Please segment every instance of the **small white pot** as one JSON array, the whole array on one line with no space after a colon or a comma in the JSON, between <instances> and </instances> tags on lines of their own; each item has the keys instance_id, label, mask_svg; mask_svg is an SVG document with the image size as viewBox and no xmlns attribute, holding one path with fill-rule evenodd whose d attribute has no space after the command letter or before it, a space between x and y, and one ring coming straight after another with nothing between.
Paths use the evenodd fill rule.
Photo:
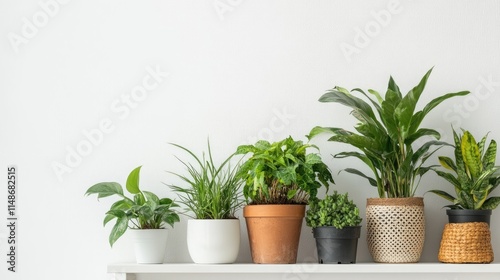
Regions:
<instances>
[{"instance_id":1,"label":"small white pot","mask_svg":"<svg viewBox=\"0 0 500 280\"><path fill-rule=\"evenodd\" d=\"M158 264L163 263L165 255L167 242L168 233L168 229L132 229L128 231L130 231L136 257L136 262L142 264Z\"/></svg>"},{"instance_id":2,"label":"small white pot","mask_svg":"<svg viewBox=\"0 0 500 280\"><path fill-rule=\"evenodd\" d=\"M240 240L240 224L238 219L227 219L209 220L196 219L192 220L188 220L187 233L187 241L189 254L194 262L204 264L227 263L231 263L235 262L239 252Z\"/></svg>"}]
</instances>

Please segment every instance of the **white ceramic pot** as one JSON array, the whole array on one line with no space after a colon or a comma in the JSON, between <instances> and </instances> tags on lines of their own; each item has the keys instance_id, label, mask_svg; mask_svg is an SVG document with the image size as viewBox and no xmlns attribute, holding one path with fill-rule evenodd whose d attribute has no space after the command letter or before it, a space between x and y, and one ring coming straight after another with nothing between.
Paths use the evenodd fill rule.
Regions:
<instances>
[{"instance_id":1,"label":"white ceramic pot","mask_svg":"<svg viewBox=\"0 0 500 280\"><path fill-rule=\"evenodd\" d=\"M134 245L134 249L136 257L136 262L142 264L158 264L163 263L165 255L167 242L168 233L168 229L132 229L128 231L131 233L132 241Z\"/></svg>"},{"instance_id":2,"label":"white ceramic pot","mask_svg":"<svg viewBox=\"0 0 500 280\"><path fill-rule=\"evenodd\" d=\"M197 219L192 220L188 220L187 233L187 242L189 254L195 263L211 264L220 263L234 263L239 253L240 239L240 224L238 219L211 220Z\"/></svg>"}]
</instances>

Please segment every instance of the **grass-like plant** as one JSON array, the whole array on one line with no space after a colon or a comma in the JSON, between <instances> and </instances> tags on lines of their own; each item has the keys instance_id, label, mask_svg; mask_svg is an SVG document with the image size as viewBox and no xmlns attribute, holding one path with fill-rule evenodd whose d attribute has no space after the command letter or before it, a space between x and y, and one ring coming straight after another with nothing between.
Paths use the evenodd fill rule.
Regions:
<instances>
[{"instance_id":1,"label":"grass-like plant","mask_svg":"<svg viewBox=\"0 0 500 280\"><path fill-rule=\"evenodd\" d=\"M141 166L140 166L131 171L127 178L126 184L126 188L129 193L134 195L133 198L129 198L124 194L122 186L118 183L114 182L104 182L96 184L91 187L86 191L85 195L97 194L97 199L112 196L117 196L122 198L114 203L113 203L109 211L107 211L103 223L104 226L113 219L117 220L109 235L109 242L111 246L126 232L127 228L142 229L162 229L166 223L173 227L175 222L179 222L180 219L176 211L171 208L179 207L171 198L160 198L152 192L142 191L139 186L139 181Z\"/></svg>"},{"instance_id":2,"label":"grass-like plant","mask_svg":"<svg viewBox=\"0 0 500 280\"><path fill-rule=\"evenodd\" d=\"M351 226L357 226L363 221L359 213L359 209L353 201L348 198L348 193L342 194L338 194L336 190L332 195L326 195L324 199L313 198L309 202L309 208L306 212L306 217L305 217L307 226L314 228L321 227L326 227L330 226L339 229Z\"/></svg>"},{"instance_id":3,"label":"grass-like plant","mask_svg":"<svg viewBox=\"0 0 500 280\"><path fill-rule=\"evenodd\" d=\"M486 145L487 135L478 143L469 131L463 131L463 135L458 135L454 129L453 131L455 146L454 152L455 156L455 160L444 156L439 157L440 164L446 169L453 171L453 173L433 169L438 175L452 184L455 191L456 197L445 191L438 190L429 191L453 203L454 204L445 206L453 209L495 209L500 203L500 197L489 197L492 191L497 188L500 183L499 167L495 166L497 147L496 141L492 139L486 149Z\"/></svg>"},{"instance_id":4,"label":"grass-like plant","mask_svg":"<svg viewBox=\"0 0 500 280\"><path fill-rule=\"evenodd\" d=\"M347 172L366 178L372 186L377 187L379 198L386 198L413 197L422 176L430 170L430 166L423 166L426 160L440 147L448 143L438 141L441 136L435 129L421 128L420 126L426 115L442 102L453 97L466 95L470 91L463 91L445 94L433 99L420 110L416 111L417 104L424 89L432 70L431 68L416 86L403 96L398 86L391 76L384 99L377 91L371 89L367 91L375 98L372 98L361 89L355 88L350 92L342 87L335 87L320 97L319 102L333 102L352 108L351 114L358 122L354 132L342 128L332 127L314 127L309 134L309 139L319 134L326 133L332 135L329 141L345 143L357 148L361 152L355 151L342 152L335 155L336 158L355 157L362 161L373 172L373 177L367 175L357 169L351 168L343 169ZM355 96L351 93L358 93L369 102Z\"/></svg>"},{"instance_id":5,"label":"grass-like plant","mask_svg":"<svg viewBox=\"0 0 500 280\"><path fill-rule=\"evenodd\" d=\"M182 175L178 173L170 172L180 178L185 184L185 186L177 185L169 185L179 196L180 202L186 206L187 210L191 211L196 219L231 219L235 218L235 212L242 207L243 201L240 190L243 181L236 177L237 165L231 167L232 154L219 165L214 162L209 141L208 143L208 157L204 152L200 158L187 148L177 144L171 144L184 151L191 156L195 163L194 164L184 161L177 157L187 170L187 175Z\"/></svg>"},{"instance_id":6,"label":"grass-like plant","mask_svg":"<svg viewBox=\"0 0 500 280\"><path fill-rule=\"evenodd\" d=\"M301 141L295 141L291 136L280 141L272 143L262 140L258 141L255 145L242 145L237 148L236 154L253 154L241 166L237 176L245 181L245 185L243 189L243 193L248 204L307 204L310 197L316 197L319 188L323 185L328 189L329 182L334 183L331 173L326 164L322 162L320 155L315 153L306 153L307 148L319 149L315 146L310 144L305 144Z\"/></svg>"}]
</instances>

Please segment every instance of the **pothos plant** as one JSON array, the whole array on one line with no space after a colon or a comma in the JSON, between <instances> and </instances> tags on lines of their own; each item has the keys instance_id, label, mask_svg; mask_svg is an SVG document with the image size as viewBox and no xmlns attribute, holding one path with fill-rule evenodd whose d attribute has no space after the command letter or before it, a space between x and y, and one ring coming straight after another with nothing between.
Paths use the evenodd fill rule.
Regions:
<instances>
[{"instance_id":1,"label":"pothos plant","mask_svg":"<svg viewBox=\"0 0 500 280\"><path fill-rule=\"evenodd\" d=\"M372 186L376 187L380 198L390 198L413 197L422 176L430 170L430 166L423 166L426 160L440 147L448 143L439 141L440 133L433 129L419 127L426 115L441 103L449 98L466 95L470 91L464 91L444 94L432 100L421 109L417 111L417 104L424 89L432 70L431 68L423 77L420 82L405 95L402 94L394 79L390 77L384 99L378 91L369 89L367 94L362 89L356 88L350 92L344 88L338 86L326 92L318 101L323 102L333 102L352 108L351 115L358 121L354 132L342 128L318 126L312 129L309 135L309 139L323 133L331 134L329 141L339 142L351 145L360 151L341 152L335 155L336 158L354 157L362 161L372 172L374 176L369 176L357 169L351 168L343 169L347 172L366 178ZM354 96L358 94L361 98Z\"/></svg>"},{"instance_id":2,"label":"pothos plant","mask_svg":"<svg viewBox=\"0 0 500 280\"><path fill-rule=\"evenodd\" d=\"M471 209L475 210L488 209L495 209L500 203L500 197L490 197L491 192L499 186L500 180L499 167L495 165L497 148L497 144L495 140L491 140L486 148L487 135L482 138L478 143L469 131L463 131L463 135L458 135L454 129L453 132L455 146L454 152L455 160L444 156L439 156L439 161L442 167L453 172L445 172L437 169L433 169L437 174L453 185L455 191L456 197L445 191L439 190L433 190L429 191L453 203L446 206L452 209Z\"/></svg>"},{"instance_id":3,"label":"pothos plant","mask_svg":"<svg viewBox=\"0 0 500 280\"><path fill-rule=\"evenodd\" d=\"M326 195L324 199L312 198L309 203L309 208L306 212L305 220L308 226L313 228L322 227L333 227L340 229L347 227L357 226L363 221L359 213L359 209L353 201L349 199L348 194L338 194L336 190L332 195Z\"/></svg>"},{"instance_id":4,"label":"pothos plant","mask_svg":"<svg viewBox=\"0 0 500 280\"><path fill-rule=\"evenodd\" d=\"M327 165L323 163L318 153L308 153L305 151L309 148L320 150L316 146L309 144L305 144L301 141L296 141L291 137L287 138L273 143L263 140L258 141L255 145L242 145L237 148L236 154L251 154L250 158L243 162L238 171L237 177L244 179L245 184L243 190L243 194L248 204L307 204L310 197L317 197L318 189L323 185L328 190L329 182L334 183L331 173Z\"/></svg>"},{"instance_id":5,"label":"pothos plant","mask_svg":"<svg viewBox=\"0 0 500 280\"><path fill-rule=\"evenodd\" d=\"M179 207L171 198L160 198L152 192L144 191L139 188L139 178L141 166L132 170L128 177L126 183L126 189L134 197L130 198L124 194L122 186L118 183L114 182L103 182L95 184L86 191L85 195L97 194L97 199L112 196L117 196L121 199L112 204L110 208L106 213L103 223L104 226L112 220L116 219L115 224L110 233L109 238L110 247L126 232L127 228L142 229L161 229L167 224L173 227L175 222L179 222L180 218L176 211L171 208Z\"/></svg>"}]
</instances>

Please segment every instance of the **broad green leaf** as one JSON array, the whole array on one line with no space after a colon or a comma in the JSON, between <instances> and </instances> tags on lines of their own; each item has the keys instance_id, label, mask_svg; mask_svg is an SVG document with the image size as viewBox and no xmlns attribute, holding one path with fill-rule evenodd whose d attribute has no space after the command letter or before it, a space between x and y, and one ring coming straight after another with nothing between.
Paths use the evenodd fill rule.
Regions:
<instances>
[{"instance_id":1,"label":"broad green leaf","mask_svg":"<svg viewBox=\"0 0 500 280\"><path fill-rule=\"evenodd\" d=\"M115 210L120 210L124 211L130 209L130 208L132 204L130 200L128 199L124 199L117 201L111 205L110 209Z\"/></svg>"},{"instance_id":2,"label":"broad green leaf","mask_svg":"<svg viewBox=\"0 0 500 280\"><path fill-rule=\"evenodd\" d=\"M241 145L237 147L236 155L237 154L241 154L254 153L256 150L254 146L252 145Z\"/></svg>"},{"instance_id":3,"label":"broad green leaf","mask_svg":"<svg viewBox=\"0 0 500 280\"><path fill-rule=\"evenodd\" d=\"M377 110L379 112L381 112L382 109L381 109L380 105L383 101L379 93L373 90L368 90L368 91L376 96L378 103L371 99L362 89L356 88L351 91L355 91L359 92L367 98Z\"/></svg>"},{"instance_id":4,"label":"broad green leaf","mask_svg":"<svg viewBox=\"0 0 500 280\"><path fill-rule=\"evenodd\" d=\"M473 136L467 131L463 133L461 145L461 150L466 168L466 170L471 177L471 178L476 179L479 177L482 170L482 165L481 156L479 152L479 148Z\"/></svg>"},{"instance_id":5,"label":"broad green leaf","mask_svg":"<svg viewBox=\"0 0 500 280\"><path fill-rule=\"evenodd\" d=\"M164 213L166 214L162 217L162 221L166 223L172 227L173 227L175 222L179 222L180 220L178 214L171 212L173 213Z\"/></svg>"},{"instance_id":6,"label":"broad green leaf","mask_svg":"<svg viewBox=\"0 0 500 280\"><path fill-rule=\"evenodd\" d=\"M381 152L381 149L378 144L371 138L370 138L363 136L347 131L343 130L339 130L336 134L327 140L337 142L349 144L353 146L363 150L368 149L373 150L377 150Z\"/></svg>"},{"instance_id":7,"label":"broad green leaf","mask_svg":"<svg viewBox=\"0 0 500 280\"><path fill-rule=\"evenodd\" d=\"M343 170L346 172L360 176L368 180L371 186L377 187L377 181L374 179L370 177L365 175L365 174L360 171L356 169L351 168L347 168Z\"/></svg>"},{"instance_id":8,"label":"broad green leaf","mask_svg":"<svg viewBox=\"0 0 500 280\"><path fill-rule=\"evenodd\" d=\"M453 135L455 144L455 148L454 152L455 156L455 163L457 168L456 172L457 174L458 180L462 182L466 182L469 181L469 177L467 173L466 168L464 161L463 154L462 156L461 140L462 142L461 137L457 134L455 130L453 130Z\"/></svg>"},{"instance_id":9,"label":"broad green leaf","mask_svg":"<svg viewBox=\"0 0 500 280\"><path fill-rule=\"evenodd\" d=\"M429 141L422 145L412 156L412 162L415 163L419 160L427 153L431 146L437 146L439 147L445 145L449 145L448 143L440 141L432 140L433 141Z\"/></svg>"},{"instance_id":10,"label":"broad green leaf","mask_svg":"<svg viewBox=\"0 0 500 280\"><path fill-rule=\"evenodd\" d=\"M349 95L350 93L347 89L337 86L336 85L334 89L335 89L345 94Z\"/></svg>"},{"instance_id":11,"label":"broad green leaf","mask_svg":"<svg viewBox=\"0 0 500 280\"><path fill-rule=\"evenodd\" d=\"M482 208L483 209L490 209L492 210L496 208L500 205L500 197L490 197L483 203Z\"/></svg>"},{"instance_id":12,"label":"broad green leaf","mask_svg":"<svg viewBox=\"0 0 500 280\"><path fill-rule=\"evenodd\" d=\"M306 137L310 140L318 135L326 133L329 134L335 133L335 131L342 129L340 128L326 127L316 126L310 131L309 135L306 135Z\"/></svg>"},{"instance_id":13,"label":"broad green leaf","mask_svg":"<svg viewBox=\"0 0 500 280\"><path fill-rule=\"evenodd\" d=\"M155 205L161 204L160 203L160 201L157 195L151 192L147 191L142 191L145 197L147 202L151 201L155 203Z\"/></svg>"},{"instance_id":14,"label":"broad green leaf","mask_svg":"<svg viewBox=\"0 0 500 280\"><path fill-rule=\"evenodd\" d=\"M134 195L134 203L137 205L142 206L146 201L146 200L143 194L142 193L138 193Z\"/></svg>"},{"instance_id":15,"label":"broad green leaf","mask_svg":"<svg viewBox=\"0 0 500 280\"><path fill-rule=\"evenodd\" d=\"M172 199L168 198L163 198L159 200L159 204L162 205L166 205L177 206L177 205Z\"/></svg>"},{"instance_id":16,"label":"broad green leaf","mask_svg":"<svg viewBox=\"0 0 500 280\"><path fill-rule=\"evenodd\" d=\"M365 114L372 119L376 119L372 109L369 104L361 99L349 94L349 95L334 89L328 91L324 95L320 97L319 102L334 102L339 103L350 108L359 110Z\"/></svg>"},{"instance_id":17,"label":"broad green leaf","mask_svg":"<svg viewBox=\"0 0 500 280\"><path fill-rule=\"evenodd\" d=\"M135 194L140 193L139 184L139 180L140 170L142 166L140 166L132 170L127 179L126 183L126 187L128 191L132 194Z\"/></svg>"},{"instance_id":18,"label":"broad green leaf","mask_svg":"<svg viewBox=\"0 0 500 280\"><path fill-rule=\"evenodd\" d=\"M308 164L313 165L313 164L322 163L322 160L320 156L316 154L308 154L307 153L305 162Z\"/></svg>"},{"instance_id":19,"label":"broad green leaf","mask_svg":"<svg viewBox=\"0 0 500 280\"><path fill-rule=\"evenodd\" d=\"M447 169L452 170L456 172L457 172L457 168L454 162L451 158L443 156L440 156L438 157L440 165Z\"/></svg>"},{"instance_id":20,"label":"broad green leaf","mask_svg":"<svg viewBox=\"0 0 500 280\"><path fill-rule=\"evenodd\" d=\"M255 147L259 150L265 150L271 147L271 146L270 142L269 142L265 140L260 140L256 142Z\"/></svg>"},{"instance_id":21,"label":"broad green leaf","mask_svg":"<svg viewBox=\"0 0 500 280\"><path fill-rule=\"evenodd\" d=\"M440 133L432 129L422 128L413 133L408 135L407 139L405 140L405 144L410 145L415 141L421 138L422 137L427 136L431 137L435 139L440 139Z\"/></svg>"},{"instance_id":22,"label":"broad green leaf","mask_svg":"<svg viewBox=\"0 0 500 280\"><path fill-rule=\"evenodd\" d=\"M496 159L497 146L496 141L492 140L491 141L484 155L482 160L483 168L486 169L494 168Z\"/></svg>"},{"instance_id":23,"label":"broad green leaf","mask_svg":"<svg viewBox=\"0 0 500 280\"><path fill-rule=\"evenodd\" d=\"M118 217L114 216L116 215L107 214L104 219L103 222L103 226L104 226L110 221Z\"/></svg>"},{"instance_id":24,"label":"broad green leaf","mask_svg":"<svg viewBox=\"0 0 500 280\"><path fill-rule=\"evenodd\" d=\"M437 170L434 170L438 175L439 176L443 178L449 182L454 186L459 186L461 185L458 179L453 176L452 174L445 172Z\"/></svg>"},{"instance_id":25,"label":"broad green leaf","mask_svg":"<svg viewBox=\"0 0 500 280\"><path fill-rule=\"evenodd\" d=\"M486 143L487 137L489 133L488 133L480 140L482 141L478 142L478 144L479 150L481 155L483 155L485 143Z\"/></svg>"},{"instance_id":26,"label":"broad green leaf","mask_svg":"<svg viewBox=\"0 0 500 280\"><path fill-rule=\"evenodd\" d=\"M388 88L386 93L384 102L382 102L382 109L381 118L386 128L387 133L390 137L392 139L397 141L400 131L398 127L398 123L395 117L395 110L401 100L397 93Z\"/></svg>"},{"instance_id":27,"label":"broad green leaf","mask_svg":"<svg viewBox=\"0 0 500 280\"><path fill-rule=\"evenodd\" d=\"M397 97L398 102L402 99L402 95L398 86L392 76L391 75L388 84L388 89L395 93L396 94L395 97ZM387 96L386 97L387 99Z\"/></svg>"},{"instance_id":28,"label":"broad green leaf","mask_svg":"<svg viewBox=\"0 0 500 280\"><path fill-rule=\"evenodd\" d=\"M379 103L380 105L383 101L383 99L380 94L380 93L372 89L368 89L368 92L375 96L377 100Z\"/></svg>"},{"instance_id":29,"label":"broad green leaf","mask_svg":"<svg viewBox=\"0 0 500 280\"><path fill-rule=\"evenodd\" d=\"M104 183L99 183L94 185L87 190L85 194L87 196L91 194L97 194L99 199L100 198L107 197L113 195L118 195L123 196L123 190L120 184L115 182L102 182Z\"/></svg>"},{"instance_id":30,"label":"broad green leaf","mask_svg":"<svg viewBox=\"0 0 500 280\"><path fill-rule=\"evenodd\" d=\"M397 119L398 124L402 138L406 139L410 133L410 127L416 106L423 91L427 82L428 78L432 71L432 67L424 76L421 80L417 86L416 86L406 94L396 108L394 112Z\"/></svg>"},{"instance_id":31,"label":"broad green leaf","mask_svg":"<svg viewBox=\"0 0 500 280\"><path fill-rule=\"evenodd\" d=\"M430 190L429 192L433 193L449 201L454 202L455 202L456 198L446 192L439 190Z\"/></svg>"},{"instance_id":32,"label":"broad green leaf","mask_svg":"<svg viewBox=\"0 0 500 280\"><path fill-rule=\"evenodd\" d=\"M422 110L415 113L412 119L412 122L410 128L410 134L411 134L418 129L425 116L437 106L444 101L453 97L462 96L466 95L470 93L469 91L462 91L460 92L452 93L448 93L440 96L430 101Z\"/></svg>"},{"instance_id":33,"label":"broad green leaf","mask_svg":"<svg viewBox=\"0 0 500 280\"><path fill-rule=\"evenodd\" d=\"M119 238L124 234L127 229L128 225L128 218L126 217L122 217L117 219L116 223L111 231L109 238L109 241L111 248L113 245L117 240Z\"/></svg>"}]
</instances>

